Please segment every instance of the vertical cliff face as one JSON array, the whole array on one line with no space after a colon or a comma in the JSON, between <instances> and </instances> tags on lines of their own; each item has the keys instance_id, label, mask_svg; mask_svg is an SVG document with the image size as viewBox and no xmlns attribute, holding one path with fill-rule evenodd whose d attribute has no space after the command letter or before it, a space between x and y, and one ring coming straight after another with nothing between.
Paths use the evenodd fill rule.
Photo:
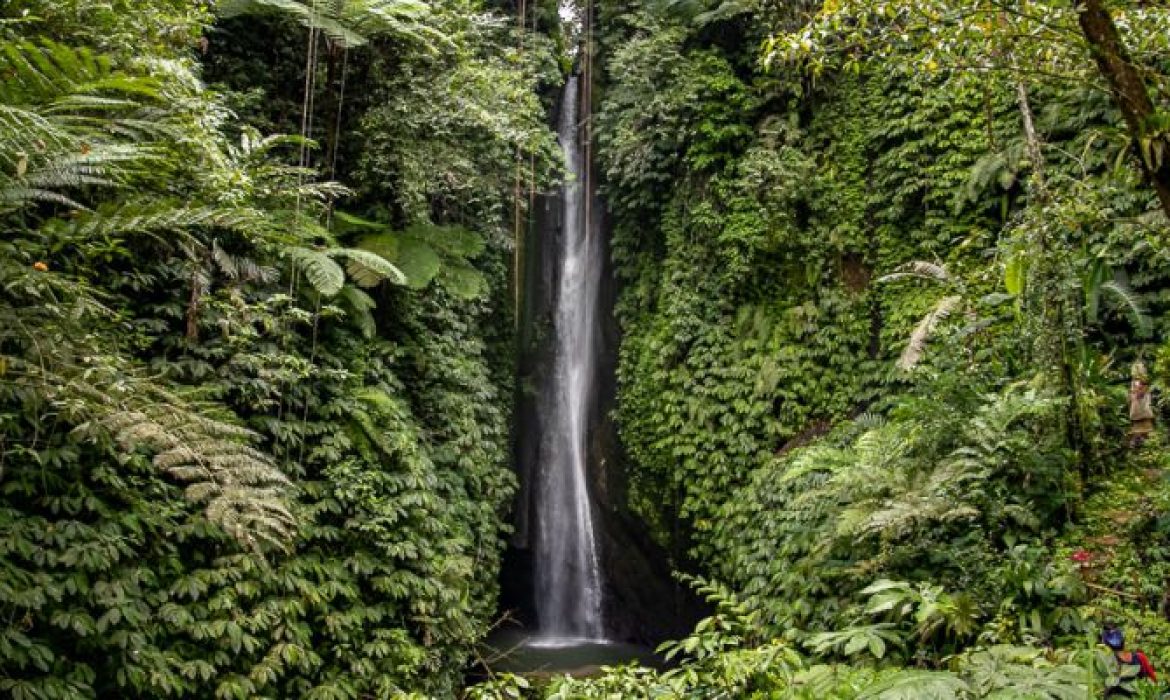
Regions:
<instances>
[{"instance_id":1,"label":"vertical cliff face","mask_svg":"<svg viewBox=\"0 0 1170 700\"><path fill-rule=\"evenodd\" d=\"M703 605L688 587L674 580L669 554L652 540L646 526L627 506L627 460L613 416L618 394L616 371L621 332L613 311L619 291L610 256L604 258L599 297L601 314L596 396L590 433L591 485L600 515L597 522L606 584L604 602L605 617L610 634L616 639L651 644L688 634L705 610ZM600 217L599 226L608 244L610 227L603 199L594 192L594 207Z\"/></svg>"}]
</instances>

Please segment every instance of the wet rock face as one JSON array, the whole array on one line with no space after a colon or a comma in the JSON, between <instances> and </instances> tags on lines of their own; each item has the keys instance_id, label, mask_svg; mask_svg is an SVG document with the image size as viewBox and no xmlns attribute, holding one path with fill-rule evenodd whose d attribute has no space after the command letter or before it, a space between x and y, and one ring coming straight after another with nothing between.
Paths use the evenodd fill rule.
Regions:
<instances>
[{"instance_id":1,"label":"wet rock face","mask_svg":"<svg viewBox=\"0 0 1170 700\"><path fill-rule=\"evenodd\" d=\"M617 397L616 371L620 331L613 311L619 290L607 255L602 278L600 306L607 311L602 316L599 351L597 401L591 438L590 454L594 456L590 472L594 498L600 512L598 520L604 574L606 578L605 616L610 632L615 638L653 646L666 639L680 638L690 632L695 622L706 613L702 603L689 589L674 579L668 553L652 540L646 525L627 508L628 462L612 419ZM603 219L602 228L608 241L609 228ZM595 210L605 211L599 199Z\"/></svg>"}]
</instances>

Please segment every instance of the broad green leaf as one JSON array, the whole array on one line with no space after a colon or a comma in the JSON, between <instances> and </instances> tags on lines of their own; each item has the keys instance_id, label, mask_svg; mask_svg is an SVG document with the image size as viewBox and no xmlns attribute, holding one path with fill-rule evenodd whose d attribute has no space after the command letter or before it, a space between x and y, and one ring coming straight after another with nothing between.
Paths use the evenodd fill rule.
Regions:
<instances>
[{"instance_id":1,"label":"broad green leaf","mask_svg":"<svg viewBox=\"0 0 1170 700\"><path fill-rule=\"evenodd\" d=\"M407 278L400 270L380 255L366 250L356 249L336 249L328 252L332 257L343 258L346 262L346 269L350 276L360 287L373 287L385 280L397 285L403 285L407 283Z\"/></svg>"}]
</instances>

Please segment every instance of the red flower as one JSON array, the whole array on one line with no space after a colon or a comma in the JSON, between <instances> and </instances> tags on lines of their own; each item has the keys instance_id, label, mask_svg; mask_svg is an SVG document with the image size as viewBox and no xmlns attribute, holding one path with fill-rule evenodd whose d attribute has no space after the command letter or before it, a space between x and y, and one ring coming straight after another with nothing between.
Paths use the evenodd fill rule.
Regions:
<instances>
[{"instance_id":1,"label":"red flower","mask_svg":"<svg viewBox=\"0 0 1170 700\"><path fill-rule=\"evenodd\" d=\"M1083 563L1089 562L1092 557L1091 553L1083 549L1078 549L1071 554L1070 558L1075 562L1084 564Z\"/></svg>"}]
</instances>

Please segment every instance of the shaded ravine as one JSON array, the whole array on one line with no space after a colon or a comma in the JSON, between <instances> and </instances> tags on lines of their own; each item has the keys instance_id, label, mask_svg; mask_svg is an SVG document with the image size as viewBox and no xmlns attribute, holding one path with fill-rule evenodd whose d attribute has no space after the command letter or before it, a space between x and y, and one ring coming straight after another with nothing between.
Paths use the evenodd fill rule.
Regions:
<instances>
[{"instance_id":1,"label":"shaded ravine","mask_svg":"<svg viewBox=\"0 0 1170 700\"><path fill-rule=\"evenodd\" d=\"M556 271L558 282L554 303L552 331L553 356L551 374L545 383L539 402L544 419L536 477L535 598L538 626L537 642L555 644L575 640L599 640L604 638L600 560L587 477L587 438L596 374L599 285L604 253L597 221L589 216L581 139L578 76L572 76L564 86L558 131L567 171L562 193L561 232Z\"/></svg>"}]
</instances>

